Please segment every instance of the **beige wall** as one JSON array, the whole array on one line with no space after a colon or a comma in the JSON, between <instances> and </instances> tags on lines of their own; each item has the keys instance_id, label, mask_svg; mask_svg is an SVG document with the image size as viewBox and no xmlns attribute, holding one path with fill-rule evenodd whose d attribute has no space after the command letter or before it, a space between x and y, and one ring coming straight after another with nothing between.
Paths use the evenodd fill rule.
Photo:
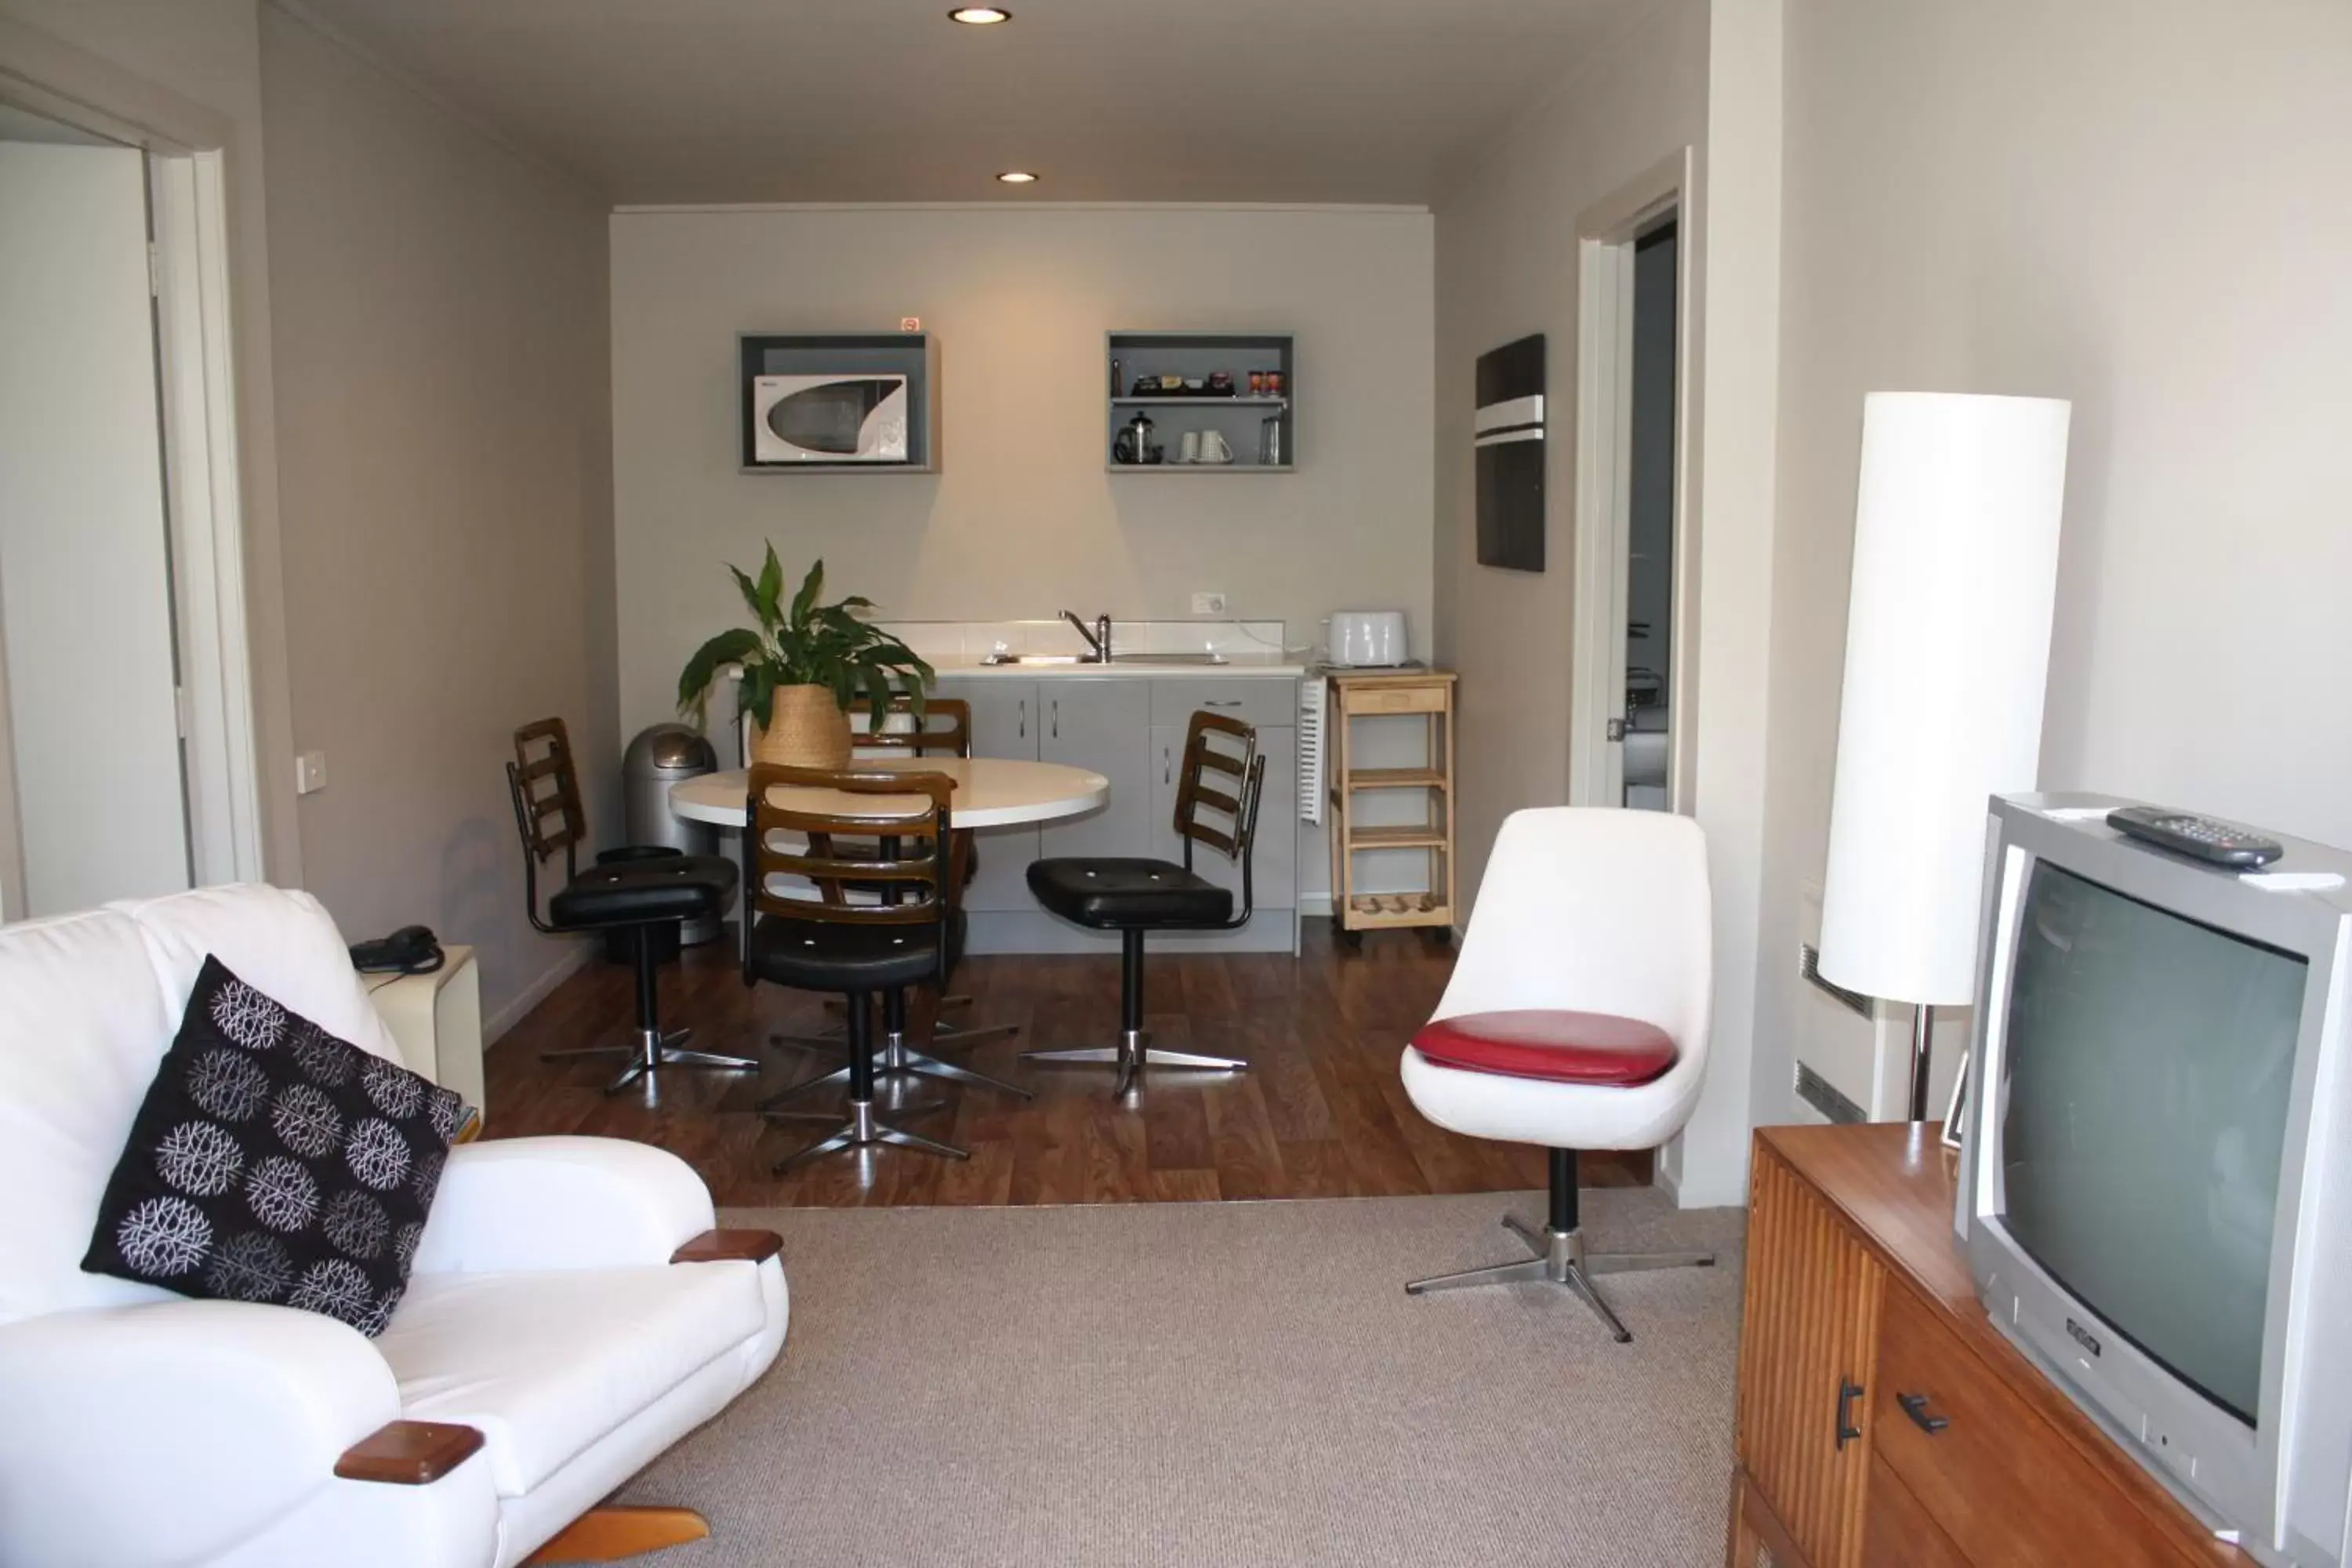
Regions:
<instances>
[{"instance_id":1,"label":"beige wall","mask_svg":"<svg viewBox=\"0 0 2352 1568\"><path fill-rule=\"evenodd\" d=\"M2352 663L2352 531L2344 520L2352 471L2345 366L2352 362L2351 9L2320 1L2213 6L2196 0L1788 0L1786 248L1779 504L1782 547L1774 589L1765 994L1754 1103L1761 1121L1789 1115L1797 908L1803 882L1822 876L1834 748L1862 395L1879 387L2031 394L2074 399L2073 441L2042 766L2044 787L2101 789L2231 816L2343 846L2352 841L2352 732L2342 686Z\"/></svg>"},{"instance_id":2,"label":"beige wall","mask_svg":"<svg viewBox=\"0 0 2352 1568\"><path fill-rule=\"evenodd\" d=\"M1312 642L1333 608L1404 608L1417 653L1430 647L1431 220L1401 210L1074 208L1008 211L1002 207L622 213L612 220L616 489L623 731L671 717L677 671L699 641L740 619L740 605L720 563L752 565L771 538L794 574L821 555L835 590L866 593L891 617L981 619L1108 612L1117 617L1187 617L1193 590L1224 591L1233 617L1285 619L1293 643ZM733 353L742 330L887 330L909 314L940 338L943 363L944 471L933 476L740 476ZM1286 476L1107 475L1105 331L1118 329L1295 331L1299 472Z\"/></svg>"},{"instance_id":3,"label":"beige wall","mask_svg":"<svg viewBox=\"0 0 2352 1568\"><path fill-rule=\"evenodd\" d=\"M1511 810L1569 800L1578 333L1576 231L1580 216L1665 159L1690 148L1694 184L1683 216L1684 263L1693 279L1685 332L1693 376L1685 504L1697 540L1696 816L1708 832L1715 908L1715 1018L1706 1086L1688 1129L1661 1153L1661 1175L1687 1205L1737 1203L1745 1177L1762 845L1764 728L1773 521L1769 506L1779 208L1779 0L1678 0L1648 7L1631 28L1586 58L1552 100L1524 115L1456 169L1437 214L1437 498L1434 561L1439 657L1461 669L1464 889L1471 900L1496 827ZM1534 331L1547 334L1549 425L1546 572L1530 575L1475 563L1472 421L1475 360L1480 353Z\"/></svg>"},{"instance_id":4,"label":"beige wall","mask_svg":"<svg viewBox=\"0 0 2352 1568\"><path fill-rule=\"evenodd\" d=\"M604 209L586 194L515 157L285 13L265 8L261 26L288 621L296 749L328 752L328 787L299 801L305 879L354 937L415 921L480 949L486 1011L495 1019L551 981L578 945L538 938L524 921L520 852L500 768L517 724L553 713L571 721L593 823L617 829L609 624L610 479Z\"/></svg>"},{"instance_id":5,"label":"beige wall","mask_svg":"<svg viewBox=\"0 0 2352 1568\"><path fill-rule=\"evenodd\" d=\"M1454 169L1436 208L1436 498L1434 552L1439 658L1461 671L1461 889L1472 900L1495 833L1507 813L1524 806L1565 804L1569 797L1570 678L1575 585L1573 514L1578 318L1576 229L1580 215L1667 155L1702 143L1706 128L1706 7L1702 0L1672 0L1581 63L1555 97L1514 121L1500 135ZM1480 353L1535 331L1546 335L1549 415L1546 571L1534 574L1476 563L1473 428L1475 362Z\"/></svg>"}]
</instances>

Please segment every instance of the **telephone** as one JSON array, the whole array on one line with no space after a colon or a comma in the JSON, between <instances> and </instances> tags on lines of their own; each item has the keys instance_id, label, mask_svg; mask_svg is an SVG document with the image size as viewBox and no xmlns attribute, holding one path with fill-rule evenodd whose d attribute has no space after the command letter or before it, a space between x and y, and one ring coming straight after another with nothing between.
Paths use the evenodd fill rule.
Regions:
<instances>
[{"instance_id":1,"label":"telephone","mask_svg":"<svg viewBox=\"0 0 2352 1568\"><path fill-rule=\"evenodd\" d=\"M432 930L421 924L403 927L383 938L353 943L350 949L352 965L362 972L421 974L433 973L442 968L446 959Z\"/></svg>"}]
</instances>

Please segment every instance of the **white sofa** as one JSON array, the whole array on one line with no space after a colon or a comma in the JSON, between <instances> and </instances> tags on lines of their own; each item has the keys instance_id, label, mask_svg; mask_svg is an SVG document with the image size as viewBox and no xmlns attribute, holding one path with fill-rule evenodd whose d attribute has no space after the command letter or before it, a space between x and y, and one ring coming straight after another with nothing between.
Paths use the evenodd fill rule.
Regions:
<instances>
[{"instance_id":1,"label":"white sofa","mask_svg":"<svg viewBox=\"0 0 2352 1568\"><path fill-rule=\"evenodd\" d=\"M685 1163L656 1148L615 1140L550 1137L467 1144L452 1151L403 1303L374 1342L336 1321L290 1309L194 1300L80 1269L103 1189L207 952L261 990L360 1047L397 1060L326 911L306 894L250 887L211 889L0 928L0 1565L506 1565L518 1563L750 1385L778 1356L788 1316L780 1259L672 1263L673 1253L715 1224L709 1191ZM480 1433L479 1448L427 1483L339 1478L347 1452L402 1421L456 1424Z\"/></svg>"}]
</instances>

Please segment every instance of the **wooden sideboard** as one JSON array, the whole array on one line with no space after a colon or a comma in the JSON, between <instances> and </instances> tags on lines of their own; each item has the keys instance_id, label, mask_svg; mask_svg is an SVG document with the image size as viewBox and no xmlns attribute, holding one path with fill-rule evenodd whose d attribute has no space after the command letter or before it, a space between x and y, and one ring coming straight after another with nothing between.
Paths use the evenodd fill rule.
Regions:
<instances>
[{"instance_id":1,"label":"wooden sideboard","mask_svg":"<svg viewBox=\"0 0 2352 1568\"><path fill-rule=\"evenodd\" d=\"M1994 1330L1981 1309L1955 1236L1952 1156L1939 1145L1937 1126L1877 1125L1759 1129L1752 1165L1728 1563L1731 1568L1862 1568L2098 1563L2115 1568L2252 1568L2252 1559L2217 1540Z\"/></svg>"}]
</instances>

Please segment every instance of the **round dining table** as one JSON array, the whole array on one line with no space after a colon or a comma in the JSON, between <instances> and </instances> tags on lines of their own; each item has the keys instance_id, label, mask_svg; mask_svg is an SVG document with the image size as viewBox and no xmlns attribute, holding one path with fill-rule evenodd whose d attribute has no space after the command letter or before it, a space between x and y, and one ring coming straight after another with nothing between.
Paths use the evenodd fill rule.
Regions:
<instances>
[{"instance_id":1,"label":"round dining table","mask_svg":"<svg viewBox=\"0 0 2352 1568\"><path fill-rule=\"evenodd\" d=\"M966 829L1039 823L1083 814L1104 804L1109 792L1108 779L1096 772L1065 764L1026 760L903 755L856 759L851 765L858 770L947 774L955 784L949 806L952 826ZM747 818L748 773L738 768L681 780L670 787L673 814L693 821L740 828ZM875 811L875 796L853 796L812 789L805 803L808 809L864 815Z\"/></svg>"}]
</instances>

